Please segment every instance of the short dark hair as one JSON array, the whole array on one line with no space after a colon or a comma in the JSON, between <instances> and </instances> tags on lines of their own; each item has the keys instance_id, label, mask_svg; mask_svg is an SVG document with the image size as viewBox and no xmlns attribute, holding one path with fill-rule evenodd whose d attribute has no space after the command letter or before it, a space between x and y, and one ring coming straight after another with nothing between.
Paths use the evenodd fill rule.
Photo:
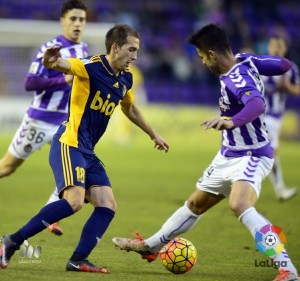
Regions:
<instances>
[{"instance_id":1,"label":"short dark hair","mask_svg":"<svg viewBox=\"0 0 300 281\"><path fill-rule=\"evenodd\" d=\"M191 35L188 39L187 42L195 46L200 50L207 54L209 50L211 50L216 51L222 53L226 53L231 50L229 39L225 31L215 24L210 24L203 27L199 30Z\"/></svg>"},{"instance_id":2,"label":"short dark hair","mask_svg":"<svg viewBox=\"0 0 300 281\"><path fill-rule=\"evenodd\" d=\"M87 9L87 8L85 4L80 0L67 0L67 1L63 3L61 11L61 17L62 17L69 11L73 9L80 9L85 11L86 13Z\"/></svg>"},{"instance_id":3,"label":"short dark hair","mask_svg":"<svg viewBox=\"0 0 300 281\"><path fill-rule=\"evenodd\" d=\"M140 36L137 30L136 30L130 26L125 24L117 24L106 33L105 44L107 53L110 53L112 45L116 43L121 47L125 44L127 43L127 38L128 36L132 36L137 38L140 39Z\"/></svg>"}]
</instances>

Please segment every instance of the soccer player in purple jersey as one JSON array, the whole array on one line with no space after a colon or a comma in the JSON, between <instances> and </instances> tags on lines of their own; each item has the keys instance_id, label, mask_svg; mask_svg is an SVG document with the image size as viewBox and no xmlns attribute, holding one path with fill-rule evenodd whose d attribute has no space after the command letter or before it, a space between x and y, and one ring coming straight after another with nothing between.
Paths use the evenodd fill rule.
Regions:
<instances>
[{"instance_id":1,"label":"soccer player in purple jersey","mask_svg":"<svg viewBox=\"0 0 300 281\"><path fill-rule=\"evenodd\" d=\"M300 80L298 67L293 63L292 69L280 76L262 76L265 87L266 115L265 120L272 145L274 149L274 163L273 168L269 176L277 198L282 201L288 200L297 194L298 190L297 188L287 188L284 182L280 163L279 152L279 141L281 130L287 95L290 94L295 96L300 95ZM285 57L288 50L288 41L282 36L275 35L269 38L268 47L268 54Z\"/></svg>"},{"instance_id":2,"label":"soccer player in purple jersey","mask_svg":"<svg viewBox=\"0 0 300 281\"><path fill-rule=\"evenodd\" d=\"M60 53L61 58L82 57L86 57L88 49L87 44L81 41L82 34L86 24L86 13L87 9L84 3L79 0L67 0L62 6L60 22L64 33L60 35L42 45L38 51L34 61L31 64L25 80L25 87L27 91L33 91L34 95L33 100L26 113L20 126L17 130L12 140L6 153L0 161L0 178L10 175L33 153L46 144L51 143L52 138L61 123L67 119L68 102L73 76L64 74L55 70L49 69L43 66L42 59L44 53L48 47L59 44L63 46ZM53 233L59 235L63 233L61 227L56 223L47 228ZM47 204L59 199L56 187L53 193L48 200Z\"/></svg>"},{"instance_id":3,"label":"soccer player in purple jersey","mask_svg":"<svg viewBox=\"0 0 300 281\"><path fill-rule=\"evenodd\" d=\"M221 94L219 100L220 116L206 121L202 123L205 129L222 130L222 147L196 184L196 189L187 200L163 225L160 230L146 240L139 235L135 238L113 237L113 243L122 249L139 253L143 259L150 261L155 260L161 248L175 237L192 229L205 213L209 209L225 198L229 198L229 205L234 214L248 229L254 238L263 227L271 228L271 223L256 210L255 205L260 193L262 180L271 172L273 161L273 150L270 143L264 121L265 105L263 94L263 84L260 75L281 75L291 68L291 64L287 59L269 56L256 56L244 54L233 55L227 35L223 30L214 24L209 24L190 36L188 42L195 46L202 61L211 71L219 76L221 87ZM288 281L297 280L297 270L293 265L285 249L271 258L280 265L278 274L274 281ZM277 242L281 241L276 236Z\"/></svg>"},{"instance_id":4,"label":"soccer player in purple jersey","mask_svg":"<svg viewBox=\"0 0 300 281\"><path fill-rule=\"evenodd\" d=\"M139 32L127 25L118 24L107 32L105 43L107 51L106 55L96 55L82 59L76 58L64 59L58 56L61 46L53 46L47 49L43 57L43 64L48 68L74 75L74 79L70 97L68 118L59 128L53 138L49 158L61 200L53 202L43 207L37 215L15 233L3 236L0 251L0 268L6 268L11 257L24 241L45 229L47 225L72 215L83 207L85 201L89 202L95 208L85 224L78 244L66 266L66 270L72 271L108 273L108 269L95 265L86 259L100 240L114 217L116 209L116 204L110 180L100 159L95 155L94 148L105 132L110 119L116 107L120 104L122 111L128 119L144 131L152 140L155 148L167 152L169 147L163 138L153 130L135 104L132 89L133 80L132 74L128 69L129 65L136 60L140 42Z\"/></svg>"}]
</instances>

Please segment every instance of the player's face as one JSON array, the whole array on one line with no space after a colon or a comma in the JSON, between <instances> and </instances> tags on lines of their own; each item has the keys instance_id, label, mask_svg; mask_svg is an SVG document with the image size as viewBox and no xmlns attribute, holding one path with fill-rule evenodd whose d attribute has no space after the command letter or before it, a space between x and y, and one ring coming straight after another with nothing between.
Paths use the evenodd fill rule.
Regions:
<instances>
[{"instance_id":1,"label":"player's face","mask_svg":"<svg viewBox=\"0 0 300 281\"><path fill-rule=\"evenodd\" d=\"M268 53L271 55L275 56L279 56L284 57L286 54L287 50L287 46L285 40L282 38L272 38L269 40L268 49Z\"/></svg>"},{"instance_id":2,"label":"player's face","mask_svg":"<svg viewBox=\"0 0 300 281\"><path fill-rule=\"evenodd\" d=\"M79 43L81 40L82 35L86 22L86 13L84 10L78 9L73 9L69 11L61 18L61 24L63 27L63 34L68 40Z\"/></svg>"},{"instance_id":3,"label":"player's face","mask_svg":"<svg viewBox=\"0 0 300 281\"><path fill-rule=\"evenodd\" d=\"M202 63L207 66L207 67L211 72L215 74L219 74L221 73L216 58L214 54L214 52L210 51L209 50L208 54L204 52L199 49L197 49L197 52L199 56L202 60Z\"/></svg>"},{"instance_id":4,"label":"player's face","mask_svg":"<svg viewBox=\"0 0 300 281\"><path fill-rule=\"evenodd\" d=\"M133 36L128 36L127 39L127 43L125 43L122 47L116 46L115 52L115 56L114 60L115 62L115 66L118 71L123 71L127 69L131 63L137 60L137 54L139 49L140 41L139 39Z\"/></svg>"}]
</instances>

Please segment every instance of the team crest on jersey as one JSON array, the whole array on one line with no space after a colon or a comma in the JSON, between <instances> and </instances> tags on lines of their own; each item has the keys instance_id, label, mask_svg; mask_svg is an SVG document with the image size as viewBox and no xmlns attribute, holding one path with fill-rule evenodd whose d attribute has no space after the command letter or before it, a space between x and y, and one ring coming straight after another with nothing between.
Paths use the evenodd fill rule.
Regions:
<instances>
[{"instance_id":1,"label":"team crest on jersey","mask_svg":"<svg viewBox=\"0 0 300 281\"><path fill-rule=\"evenodd\" d=\"M39 64L38 62L32 62L29 69L29 73L32 74L36 74L38 70Z\"/></svg>"},{"instance_id":2,"label":"team crest on jersey","mask_svg":"<svg viewBox=\"0 0 300 281\"><path fill-rule=\"evenodd\" d=\"M127 91L127 88L124 84L122 92L123 97L124 97Z\"/></svg>"},{"instance_id":3,"label":"team crest on jersey","mask_svg":"<svg viewBox=\"0 0 300 281\"><path fill-rule=\"evenodd\" d=\"M85 64L88 64L93 62L89 59L81 59L81 60L85 66Z\"/></svg>"}]
</instances>

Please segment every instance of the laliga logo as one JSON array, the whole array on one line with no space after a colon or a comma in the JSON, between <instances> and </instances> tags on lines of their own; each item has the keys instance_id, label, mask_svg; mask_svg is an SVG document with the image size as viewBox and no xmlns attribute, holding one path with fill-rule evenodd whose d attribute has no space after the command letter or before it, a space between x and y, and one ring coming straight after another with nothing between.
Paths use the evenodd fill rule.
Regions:
<instances>
[{"instance_id":1,"label":"laliga logo","mask_svg":"<svg viewBox=\"0 0 300 281\"><path fill-rule=\"evenodd\" d=\"M267 256L270 257L280 253L283 251L285 243L287 242L285 234L283 233L281 228L277 226L273 226L269 224L268 224L264 226L258 231L257 231L255 235L256 247L259 251L263 253Z\"/></svg>"},{"instance_id":2,"label":"laliga logo","mask_svg":"<svg viewBox=\"0 0 300 281\"><path fill-rule=\"evenodd\" d=\"M20 249L20 257L25 258L23 257L34 258L39 258L41 253L41 247L37 245L35 248L29 244L27 240L25 240Z\"/></svg>"}]
</instances>

